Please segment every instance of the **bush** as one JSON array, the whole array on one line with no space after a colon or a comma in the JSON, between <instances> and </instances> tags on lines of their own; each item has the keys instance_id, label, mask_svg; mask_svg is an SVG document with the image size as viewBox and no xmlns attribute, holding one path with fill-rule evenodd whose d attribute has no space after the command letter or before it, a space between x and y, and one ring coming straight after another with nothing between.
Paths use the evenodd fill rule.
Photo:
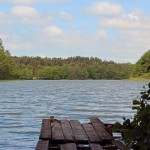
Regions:
<instances>
[{"instance_id":1,"label":"bush","mask_svg":"<svg viewBox=\"0 0 150 150\"><path fill-rule=\"evenodd\" d=\"M145 86L144 86L142 91L141 92L141 96L139 100L133 100L133 105L132 109L137 111L133 118L129 119L122 118L124 119L124 121L122 125L121 124L117 122L114 127L115 130L118 129L122 131L123 138L127 146L136 150L149 150L150 148L150 83Z\"/></svg>"}]
</instances>

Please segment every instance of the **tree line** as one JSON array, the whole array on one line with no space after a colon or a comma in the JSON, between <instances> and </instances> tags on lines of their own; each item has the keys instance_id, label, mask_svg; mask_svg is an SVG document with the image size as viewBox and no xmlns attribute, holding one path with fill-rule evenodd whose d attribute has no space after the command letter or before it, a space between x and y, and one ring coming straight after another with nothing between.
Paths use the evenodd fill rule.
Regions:
<instances>
[{"instance_id":1,"label":"tree line","mask_svg":"<svg viewBox=\"0 0 150 150\"><path fill-rule=\"evenodd\" d=\"M0 42L0 78L1 80L6 79L32 79L49 80L70 79L70 80L77 79L82 79L80 80L89 79L129 79L132 75L136 76L138 71L134 64L128 63L117 63L113 61L101 60L100 58L94 57L80 57L80 56L65 58L48 58L22 56L23 57L11 56L11 55L8 50L5 50L3 46L1 39Z\"/></svg>"},{"instance_id":2,"label":"tree line","mask_svg":"<svg viewBox=\"0 0 150 150\"><path fill-rule=\"evenodd\" d=\"M13 57L16 63L18 68L17 71L17 78L20 79L34 79L32 78L41 79L57 80L60 79L125 79L129 78L133 68L133 65L128 63L124 64L119 64L112 61L103 61L101 60L102 59L90 57L92 58L76 56L77 57L70 57L66 59L60 58L51 58L31 57L24 56L22 57Z\"/></svg>"}]
</instances>

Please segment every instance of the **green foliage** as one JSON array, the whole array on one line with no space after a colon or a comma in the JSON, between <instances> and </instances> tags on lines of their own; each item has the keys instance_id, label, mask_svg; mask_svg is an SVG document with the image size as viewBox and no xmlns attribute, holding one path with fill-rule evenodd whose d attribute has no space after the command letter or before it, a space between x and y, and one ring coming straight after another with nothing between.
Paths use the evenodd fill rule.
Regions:
<instances>
[{"instance_id":1,"label":"green foliage","mask_svg":"<svg viewBox=\"0 0 150 150\"><path fill-rule=\"evenodd\" d=\"M75 56L77 57L70 57L66 59L58 58L48 58L21 56L23 57L12 57L9 52L10 51L5 50L2 44L2 42L0 39L0 80L3 79L47 79L51 80L66 79L78 79L82 80L87 79L128 79L130 76L132 72L133 68L134 65L127 63L122 64L116 63L112 61L105 61L107 60L102 61L102 60L96 57L94 58Z\"/></svg>"},{"instance_id":2,"label":"green foliage","mask_svg":"<svg viewBox=\"0 0 150 150\"><path fill-rule=\"evenodd\" d=\"M64 70L61 68L63 67L55 66L50 67L52 66L48 66L44 67L44 68L37 71L38 79L53 80L64 79Z\"/></svg>"},{"instance_id":3,"label":"green foliage","mask_svg":"<svg viewBox=\"0 0 150 150\"><path fill-rule=\"evenodd\" d=\"M146 78L149 78L150 80L150 76L149 75L147 76L146 74L150 74L150 50L148 50L137 62L135 66L135 70L133 74L134 77L138 76L142 76Z\"/></svg>"},{"instance_id":4,"label":"green foliage","mask_svg":"<svg viewBox=\"0 0 150 150\"><path fill-rule=\"evenodd\" d=\"M14 78L15 67L15 63L11 56L10 55L9 51L5 50L2 43L2 41L0 38L0 80L5 79L10 79Z\"/></svg>"},{"instance_id":5,"label":"green foliage","mask_svg":"<svg viewBox=\"0 0 150 150\"><path fill-rule=\"evenodd\" d=\"M32 69L28 68L22 68L24 69L20 69L16 71L16 78L19 79L24 79L29 80L33 79L33 73Z\"/></svg>"},{"instance_id":6,"label":"green foliage","mask_svg":"<svg viewBox=\"0 0 150 150\"><path fill-rule=\"evenodd\" d=\"M149 150L150 148L150 82L148 85L143 87L144 88L141 92L141 96L139 100L133 100L133 105L132 109L137 111L133 118L129 119L122 118L124 119L124 121L122 125L121 124L117 122L114 127L114 130L122 130L124 139L126 144L131 148L135 149L136 150Z\"/></svg>"},{"instance_id":7,"label":"green foliage","mask_svg":"<svg viewBox=\"0 0 150 150\"><path fill-rule=\"evenodd\" d=\"M77 57L70 57L66 59L58 58L51 58L31 57L24 56L22 57L14 57L14 58L17 63L19 68L18 70L22 70L24 68L32 68L33 77L35 77L38 79L48 79L52 80L61 79L108 79L128 79L133 69L133 65L128 63L123 64L119 64L112 61L102 61L101 59L90 57L92 58L76 56Z\"/></svg>"}]
</instances>

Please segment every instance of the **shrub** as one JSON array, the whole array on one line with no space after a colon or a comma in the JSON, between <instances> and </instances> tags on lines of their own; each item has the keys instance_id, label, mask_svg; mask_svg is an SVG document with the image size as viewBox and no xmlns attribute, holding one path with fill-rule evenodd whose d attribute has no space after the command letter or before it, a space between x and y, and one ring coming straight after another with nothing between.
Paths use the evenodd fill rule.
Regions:
<instances>
[{"instance_id":1,"label":"shrub","mask_svg":"<svg viewBox=\"0 0 150 150\"><path fill-rule=\"evenodd\" d=\"M123 118L124 120L123 124L121 124L117 122L114 127L115 130L118 129L122 131L122 135L125 142L127 146L134 149L135 150L149 150L150 148L150 83L145 86L144 85L142 92L141 90L141 95L139 100L133 100L133 105L132 109L135 110L136 110L136 114L131 119L127 119Z\"/></svg>"}]
</instances>

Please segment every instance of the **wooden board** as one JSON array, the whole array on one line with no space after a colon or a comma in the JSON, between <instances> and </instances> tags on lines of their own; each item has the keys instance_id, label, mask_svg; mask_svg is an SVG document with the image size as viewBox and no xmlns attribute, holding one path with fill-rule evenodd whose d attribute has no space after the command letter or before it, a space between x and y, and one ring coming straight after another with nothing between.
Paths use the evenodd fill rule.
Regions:
<instances>
[{"instance_id":1,"label":"wooden board","mask_svg":"<svg viewBox=\"0 0 150 150\"><path fill-rule=\"evenodd\" d=\"M43 119L42 122L41 128L47 129L51 129L50 120L51 119Z\"/></svg>"},{"instance_id":2,"label":"wooden board","mask_svg":"<svg viewBox=\"0 0 150 150\"><path fill-rule=\"evenodd\" d=\"M101 140L101 141L106 140L112 140L113 139L111 135L106 131L104 126L102 122L96 117L91 117L90 120L92 124L95 129Z\"/></svg>"},{"instance_id":3,"label":"wooden board","mask_svg":"<svg viewBox=\"0 0 150 150\"><path fill-rule=\"evenodd\" d=\"M101 141L100 140L100 139L94 128L91 124L83 124L83 127L86 133L87 134L90 141L91 142L93 143Z\"/></svg>"},{"instance_id":4,"label":"wooden board","mask_svg":"<svg viewBox=\"0 0 150 150\"><path fill-rule=\"evenodd\" d=\"M51 138L51 134L50 130L47 130L41 129L40 135L39 139L48 140L52 139Z\"/></svg>"},{"instance_id":5,"label":"wooden board","mask_svg":"<svg viewBox=\"0 0 150 150\"><path fill-rule=\"evenodd\" d=\"M90 149L93 150L103 150L102 146L100 144L92 143L90 145Z\"/></svg>"},{"instance_id":6,"label":"wooden board","mask_svg":"<svg viewBox=\"0 0 150 150\"><path fill-rule=\"evenodd\" d=\"M72 120L70 121L69 121L72 128L75 139L77 142L87 142L89 140L82 126L78 120Z\"/></svg>"},{"instance_id":7,"label":"wooden board","mask_svg":"<svg viewBox=\"0 0 150 150\"><path fill-rule=\"evenodd\" d=\"M115 145L117 145L115 146L121 150L129 150L129 148L120 141L119 140L115 140L111 142Z\"/></svg>"},{"instance_id":8,"label":"wooden board","mask_svg":"<svg viewBox=\"0 0 150 150\"><path fill-rule=\"evenodd\" d=\"M64 141L64 138L61 125L59 124L61 123L55 123L53 127L52 128L52 140L55 141Z\"/></svg>"},{"instance_id":9,"label":"wooden board","mask_svg":"<svg viewBox=\"0 0 150 150\"><path fill-rule=\"evenodd\" d=\"M35 150L48 150L49 148L49 141L47 140L42 140L38 141L38 142L36 146Z\"/></svg>"},{"instance_id":10,"label":"wooden board","mask_svg":"<svg viewBox=\"0 0 150 150\"><path fill-rule=\"evenodd\" d=\"M60 121L55 119L53 120L47 119L43 119L42 121L40 137L38 138L42 139L38 142L35 150L47 150L51 149L68 150L75 150L79 149L94 150L113 149L117 148L121 150L129 150L122 142L118 140L114 140L110 134L105 129L111 125L105 125L96 117L91 117L90 119L91 123L86 124L82 124L77 120L70 120L72 121L64 120L60 120Z\"/></svg>"},{"instance_id":11,"label":"wooden board","mask_svg":"<svg viewBox=\"0 0 150 150\"><path fill-rule=\"evenodd\" d=\"M77 150L76 145L75 143L66 143L68 144L64 144L60 146L60 150Z\"/></svg>"},{"instance_id":12,"label":"wooden board","mask_svg":"<svg viewBox=\"0 0 150 150\"><path fill-rule=\"evenodd\" d=\"M61 122L62 132L63 130L64 139L67 141L72 142L76 139L75 138L72 131L71 126L68 120L63 120L59 121Z\"/></svg>"},{"instance_id":13,"label":"wooden board","mask_svg":"<svg viewBox=\"0 0 150 150\"><path fill-rule=\"evenodd\" d=\"M39 139L48 140L52 139L51 138L51 133L50 120L48 119L43 119L42 121L41 130L40 134Z\"/></svg>"}]
</instances>

